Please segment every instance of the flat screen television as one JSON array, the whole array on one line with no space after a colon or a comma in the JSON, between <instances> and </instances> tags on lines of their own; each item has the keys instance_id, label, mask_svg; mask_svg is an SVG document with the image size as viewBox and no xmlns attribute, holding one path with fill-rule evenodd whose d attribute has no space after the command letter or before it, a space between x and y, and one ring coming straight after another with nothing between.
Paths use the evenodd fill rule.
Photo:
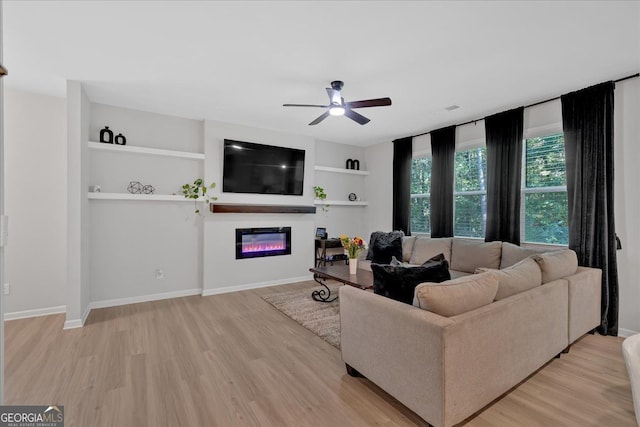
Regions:
<instances>
[{"instance_id":1,"label":"flat screen television","mask_svg":"<svg viewBox=\"0 0 640 427\"><path fill-rule=\"evenodd\" d=\"M303 195L305 150L266 145L225 139L224 144L223 173L223 192L292 195Z\"/></svg>"}]
</instances>

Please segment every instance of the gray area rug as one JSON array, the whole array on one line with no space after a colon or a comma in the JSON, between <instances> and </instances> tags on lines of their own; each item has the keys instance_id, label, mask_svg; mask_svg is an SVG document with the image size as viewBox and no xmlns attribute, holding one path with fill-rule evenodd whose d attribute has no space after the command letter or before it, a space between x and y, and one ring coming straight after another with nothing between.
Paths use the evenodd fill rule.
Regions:
<instances>
[{"instance_id":1,"label":"gray area rug","mask_svg":"<svg viewBox=\"0 0 640 427\"><path fill-rule=\"evenodd\" d=\"M280 311L317 335L335 347L340 349L340 333L339 300L337 299L330 303L325 303L314 301L311 296L312 291L318 289L323 289L320 287L311 289L266 295L262 298ZM329 286L332 295L337 294L339 285L335 284Z\"/></svg>"}]
</instances>

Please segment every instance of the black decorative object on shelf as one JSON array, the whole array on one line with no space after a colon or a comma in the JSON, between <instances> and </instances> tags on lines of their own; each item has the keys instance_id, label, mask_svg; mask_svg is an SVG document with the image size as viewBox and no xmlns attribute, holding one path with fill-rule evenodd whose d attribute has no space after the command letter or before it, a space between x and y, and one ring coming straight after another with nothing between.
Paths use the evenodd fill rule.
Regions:
<instances>
[{"instance_id":1,"label":"black decorative object on shelf","mask_svg":"<svg viewBox=\"0 0 640 427\"><path fill-rule=\"evenodd\" d=\"M346 164L346 169L356 170L360 170L360 164L359 160L355 159L347 159Z\"/></svg>"},{"instance_id":2,"label":"black decorative object on shelf","mask_svg":"<svg viewBox=\"0 0 640 427\"><path fill-rule=\"evenodd\" d=\"M120 145L126 145L126 137L120 133L114 139L115 144Z\"/></svg>"},{"instance_id":3,"label":"black decorative object on shelf","mask_svg":"<svg viewBox=\"0 0 640 427\"><path fill-rule=\"evenodd\" d=\"M348 198L351 201L357 201L357 195L354 193L349 193Z\"/></svg>"},{"instance_id":4,"label":"black decorative object on shelf","mask_svg":"<svg viewBox=\"0 0 640 427\"><path fill-rule=\"evenodd\" d=\"M139 182L133 181L131 181L127 187L127 191L132 194L142 194L143 189L143 185Z\"/></svg>"},{"instance_id":5,"label":"black decorative object on shelf","mask_svg":"<svg viewBox=\"0 0 640 427\"><path fill-rule=\"evenodd\" d=\"M155 188L151 185L143 185L142 183L135 181L131 181L127 187L127 191L132 194L152 194L155 192Z\"/></svg>"},{"instance_id":6,"label":"black decorative object on shelf","mask_svg":"<svg viewBox=\"0 0 640 427\"><path fill-rule=\"evenodd\" d=\"M108 143L113 144L114 140L113 130L112 132L107 125L105 128L100 131L100 142L103 143Z\"/></svg>"}]
</instances>

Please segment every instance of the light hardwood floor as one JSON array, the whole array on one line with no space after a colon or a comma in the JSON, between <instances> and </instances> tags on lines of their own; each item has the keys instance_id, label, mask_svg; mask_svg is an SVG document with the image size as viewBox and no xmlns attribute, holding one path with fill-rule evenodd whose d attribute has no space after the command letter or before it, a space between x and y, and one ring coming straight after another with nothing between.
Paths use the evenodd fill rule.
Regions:
<instances>
[{"instance_id":1,"label":"light hardwood floor","mask_svg":"<svg viewBox=\"0 0 640 427\"><path fill-rule=\"evenodd\" d=\"M262 300L262 294L314 287L314 281L296 284L206 297L197 296L93 310L84 328L62 331L63 315L57 315L5 322L5 404L64 404L67 427L76 426L397 426L426 425L422 420L368 380L352 378L346 374L339 351ZM516 388L466 422L472 427L504 426L635 426L629 383L621 353L621 338L586 335L559 359L555 359Z\"/></svg>"}]
</instances>

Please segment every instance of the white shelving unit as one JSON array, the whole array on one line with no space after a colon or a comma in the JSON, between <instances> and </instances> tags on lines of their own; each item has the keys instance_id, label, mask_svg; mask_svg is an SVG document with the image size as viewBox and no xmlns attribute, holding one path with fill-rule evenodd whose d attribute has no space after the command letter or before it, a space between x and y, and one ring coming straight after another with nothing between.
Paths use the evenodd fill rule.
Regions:
<instances>
[{"instance_id":1,"label":"white shelving unit","mask_svg":"<svg viewBox=\"0 0 640 427\"><path fill-rule=\"evenodd\" d=\"M121 152L137 154L146 154L151 155L202 160L206 159L204 153L200 153L179 151L144 147L101 143L100 142L88 141L88 145L89 149L116 152Z\"/></svg>"},{"instance_id":2,"label":"white shelving unit","mask_svg":"<svg viewBox=\"0 0 640 427\"><path fill-rule=\"evenodd\" d=\"M87 197L92 200L125 200L148 201L160 201L183 202L194 202L194 200L185 198L183 195L145 194L115 193L89 192ZM198 201L202 201L204 199L198 199Z\"/></svg>"},{"instance_id":3,"label":"white shelving unit","mask_svg":"<svg viewBox=\"0 0 640 427\"><path fill-rule=\"evenodd\" d=\"M364 177L368 176L370 172L363 170L357 170L317 165L313 169L318 172L322 172L330 174L340 174L344 175ZM368 202L364 201L334 200L315 200L314 205L348 206L355 207L359 207L368 206ZM351 183L356 183L356 191L363 184L358 178L351 178L347 180ZM335 191L335 182L333 185ZM324 183L324 179L320 181ZM351 181L355 179L356 181ZM359 184L355 182L358 181Z\"/></svg>"},{"instance_id":4,"label":"white shelving unit","mask_svg":"<svg viewBox=\"0 0 640 427\"><path fill-rule=\"evenodd\" d=\"M343 206L368 206L368 202L362 201L355 201L331 200L323 200L325 201L316 200L315 202L314 200L314 205L320 205Z\"/></svg>"},{"instance_id":5,"label":"white shelving unit","mask_svg":"<svg viewBox=\"0 0 640 427\"><path fill-rule=\"evenodd\" d=\"M365 176L370 175L368 171L338 168L325 166L320 166L316 165L313 170L332 173L338 173L354 175L360 175Z\"/></svg>"},{"instance_id":6,"label":"white shelving unit","mask_svg":"<svg viewBox=\"0 0 640 427\"><path fill-rule=\"evenodd\" d=\"M151 148L147 147L120 145L103 143L92 141L88 141L88 148L92 150L107 152L114 152L138 155L147 155L204 161L205 157L204 153L191 152ZM142 194L120 193L98 192L89 192L87 197L91 200L117 200L150 201L190 202L194 199L187 199L182 195L160 194Z\"/></svg>"}]
</instances>

